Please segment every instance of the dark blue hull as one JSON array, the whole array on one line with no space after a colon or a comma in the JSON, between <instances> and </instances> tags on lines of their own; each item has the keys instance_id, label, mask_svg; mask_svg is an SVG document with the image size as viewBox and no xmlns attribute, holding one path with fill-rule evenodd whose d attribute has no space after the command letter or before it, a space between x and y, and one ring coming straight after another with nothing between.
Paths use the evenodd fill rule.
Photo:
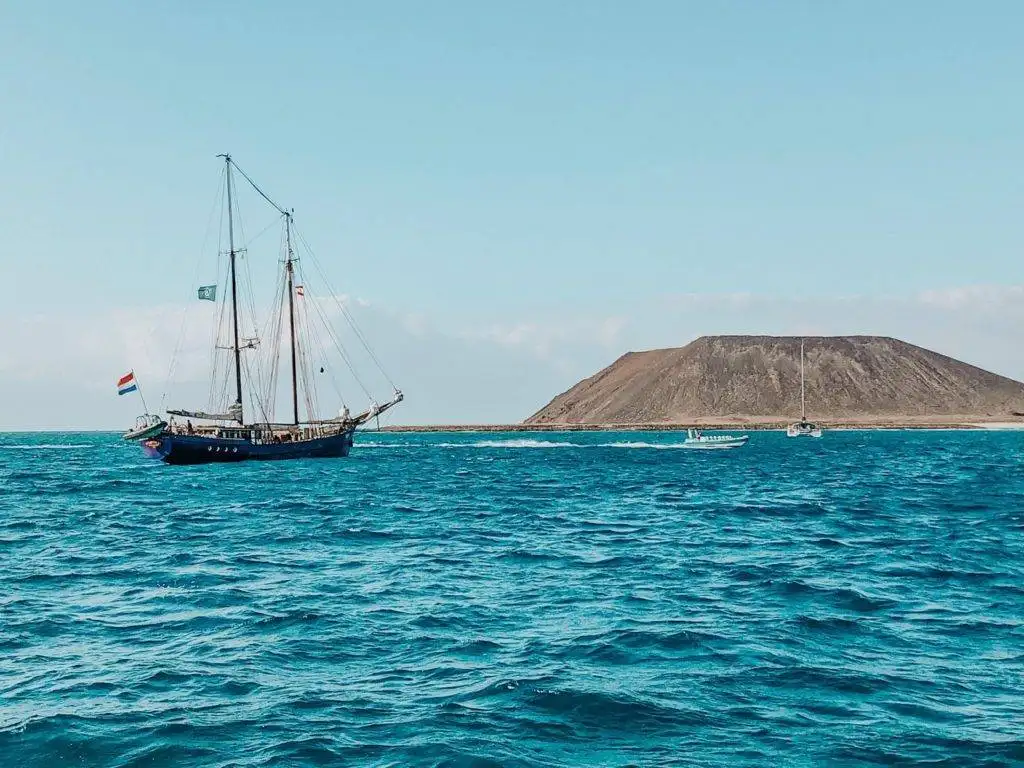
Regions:
<instances>
[{"instance_id":1,"label":"dark blue hull","mask_svg":"<svg viewBox=\"0 0 1024 768\"><path fill-rule=\"evenodd\" d=\"M347 456L353 444L353 429L338 434L297 441L274 443L253 442L249 440L197 435L170 434L166 433L140 442L147 455L170 464L193 464L233 462L248 460L277 460L311 458L338 458Z\"/></svg>"}]
</instances>

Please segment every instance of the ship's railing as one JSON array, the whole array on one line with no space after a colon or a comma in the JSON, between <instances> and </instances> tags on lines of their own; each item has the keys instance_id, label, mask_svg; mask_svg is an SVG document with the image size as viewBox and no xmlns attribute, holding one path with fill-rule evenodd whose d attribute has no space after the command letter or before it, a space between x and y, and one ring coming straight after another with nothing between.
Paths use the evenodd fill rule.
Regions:
<instances>
[{"instance_id":1,"label":"ship's railing","mask_svg":"<svg viewBox=\"0 0 1024 768\"><path fill-rule=\"evenodd\" d=\"M294 425L276 424L249 426L197 425L189 429L186 425L175 424L171 430L172 434L191 435L229 440L236 440L260 444L297 442L338 435L350 430L353 425L328 422Z\"/></svg>"}]
</instances>

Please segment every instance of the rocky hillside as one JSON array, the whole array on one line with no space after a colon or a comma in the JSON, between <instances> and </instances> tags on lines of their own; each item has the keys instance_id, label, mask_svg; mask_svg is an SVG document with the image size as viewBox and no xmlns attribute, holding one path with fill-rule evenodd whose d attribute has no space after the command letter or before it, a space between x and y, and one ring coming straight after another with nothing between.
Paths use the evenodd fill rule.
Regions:
<instances>
[{"instance_id":1,"label":"rocky hillside","mask_svg":"<svg viewBox=\"0 0 1024 768\"><path fill-rule=\"evenodd\" d=\"M527 420L534 424L616 424L697 423L713 421L786 421L800 416L800 337L715 336L700 338L681 348L628 353L611 365L562 394ZM927 421L948 419L1011 420L1024 414L1024 384L894 338L859 336L805 338L806 396L808 418L835 422L898 419Z\"/></svg>"}]
</instances>

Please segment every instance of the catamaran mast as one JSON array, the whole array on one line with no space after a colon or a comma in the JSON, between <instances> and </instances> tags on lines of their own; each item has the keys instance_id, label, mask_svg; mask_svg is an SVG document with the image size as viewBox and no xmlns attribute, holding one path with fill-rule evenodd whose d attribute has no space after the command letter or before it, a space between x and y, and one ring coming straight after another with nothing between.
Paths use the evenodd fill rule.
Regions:
<instances>
[{"instance_id":1,"label":"catamaran mast","mask_svg":"<svg viewBox=\"0 0 1024 768\"><path fill-rule=\"evenodd\" d=\"M285 212L287 254L286 265L288 299L289 309L291 356L292 389L293 409L293 423L298 426L299 420L297 388L297 364L294 296L294 281L293 252L291 240L291 220L293 215L289 212Z\"/></svg>"},{"instance_id":2,"label":"catamaran mast","mask_svg":"<svg viewBox=\"0 0 1024 768\"><path fill-rule=\"evenodd\" d=\"M805 422L805 392L804 369L804 339L801 339L800 364L801 362L801 422Z\"/></svg>"},{"instance_id":3,"label":"catamaran mast","mask_svg":"<svg viewBox=\"0 0 1024 768\"><path fill-rule=\"evenodd\" d=\"M232 180L231 173L232 160L229 154L225 154L227 195L229 235L231 291L233 338L233 345L235 368L237 418L240 424L244 424L242 409L242 391L240 357L238 313L237 306L236 257L233 235Z\"/></svg>"}]
</instances>

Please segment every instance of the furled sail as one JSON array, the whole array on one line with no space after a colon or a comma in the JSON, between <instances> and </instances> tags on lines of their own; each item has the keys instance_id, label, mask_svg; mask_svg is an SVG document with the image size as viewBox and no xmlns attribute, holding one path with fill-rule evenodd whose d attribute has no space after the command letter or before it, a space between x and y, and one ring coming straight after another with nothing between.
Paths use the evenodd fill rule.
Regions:
<instances>
[{"instance_id":1,"label":"furled sail","mask_svg":"<svg viewBox=\"0 0 1024 768\"><path fill-rule=\"evenodd\" d=\"M239 421L241 416L241 407L239 403L234 403L228 408L228 412L224 414L216 414L199 411L177 410L169 410L166 412L170 415L207 420L213 420L217 421L224 420L232 420Z\"/></svg>"}]
</instances>

